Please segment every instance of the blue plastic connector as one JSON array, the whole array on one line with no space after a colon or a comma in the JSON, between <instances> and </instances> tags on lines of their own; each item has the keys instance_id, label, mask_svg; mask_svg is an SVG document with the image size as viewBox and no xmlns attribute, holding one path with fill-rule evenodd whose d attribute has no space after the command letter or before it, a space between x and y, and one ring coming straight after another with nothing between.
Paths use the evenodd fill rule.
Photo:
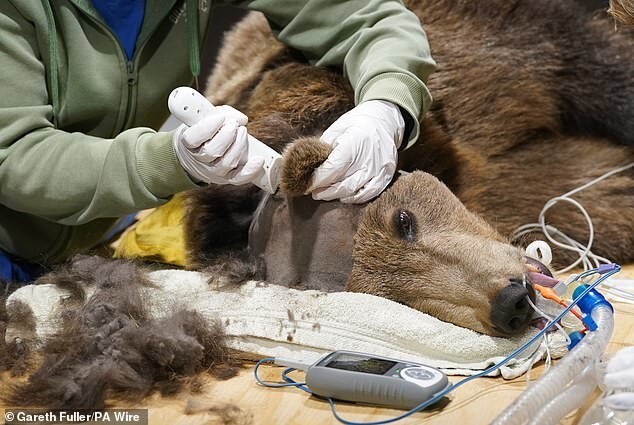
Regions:
<instances>
[{"instance_id":1,"label":"blue plastic connector","mask_svg":"<svg viewBox=\"0 0 634 425\"><path fill-rule=\"evenodd\" d=\"M581 319L584 324L587 328L587 329L591 331L595 331L598 327L598 326L590 314L584 314Z\"/></svg>"},{"instance_id":2,"label":"blue plastic connector","mask_svg":"<svg viewBox=\"0 0 634 425\"><path fill-rule=\"evenodd\" d=\"M573 348L584 338L585 334L579 331L575 331L571 333L570 332L569 337L571 342L568 346L568 347L569 352Z\"/></svg>"},{"instance_id":3,"label":"blue plastic connector","mask_svg":"<svg viewBox=\"0 0 634 425\"><path fill-rule=\"evenodd\" d=\"M585 315L590 316L593 309L596 305L603 304L609 306L612 311L614 310L611 304L604 298L602 294L594 289L592 289L581 299L579 301L577 305ZM588 287L588 285L580 285L573 291L573 300L579 297L581 293L585 291Z\"/></svg>"}]
</instances>

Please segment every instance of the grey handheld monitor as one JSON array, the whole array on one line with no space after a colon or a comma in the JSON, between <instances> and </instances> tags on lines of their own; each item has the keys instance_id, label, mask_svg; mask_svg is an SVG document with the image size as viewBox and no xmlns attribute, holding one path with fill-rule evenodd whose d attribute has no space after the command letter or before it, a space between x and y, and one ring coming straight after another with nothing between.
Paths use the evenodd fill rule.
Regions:
<instances>
[{"instance_id":1,"label":"grey handheld monitor","mask_svg":"<svg viewBox=\"0 0 634 425\"><path fill-rule=\"evenodd\" d=\"M398 408L410 409L433 397L437 393L450 385L447 376L438 369L420 364L372 355L347 351L336 351L319 360L306 370L306 384L315 395L336 399L370 404L385 405Z\"/></svg>"}]
</instances>

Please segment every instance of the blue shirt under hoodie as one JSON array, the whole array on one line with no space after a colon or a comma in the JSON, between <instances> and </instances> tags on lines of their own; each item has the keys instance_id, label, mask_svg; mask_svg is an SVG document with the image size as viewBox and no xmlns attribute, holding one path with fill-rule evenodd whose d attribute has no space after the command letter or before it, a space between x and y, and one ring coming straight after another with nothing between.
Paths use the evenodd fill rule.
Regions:
<instances>
[{"instance_id":1,"label":"blue shirt under hoodie","mask_svg":"<svg viewBox=\"0 0 634 425\"><path fill-rule=\"evenodd\" d=\"M129 60L134 54L137 39L140 31L144 16L145 8L145 0L93 0L94 6L118 38Z\"/></svg>"}]
</instances>

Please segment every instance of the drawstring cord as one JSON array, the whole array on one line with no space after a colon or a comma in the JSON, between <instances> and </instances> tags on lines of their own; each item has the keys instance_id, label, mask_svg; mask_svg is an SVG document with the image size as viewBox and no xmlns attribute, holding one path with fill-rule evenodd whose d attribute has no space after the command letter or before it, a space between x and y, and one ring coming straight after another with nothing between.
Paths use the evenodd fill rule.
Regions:
<instances>
[{"instance_id":1,"label":"drawstring cord","mask_svg":"<svg viewBox=\"0 0 634 425\"><path fill-rule=\"evenodd\" d=\"M50 84L49 95L51 99L53 110L53 122L56 127L57 125L57 117L60 110L59 87L59 81L57 61L58 51L58 43L55 22L52 8L48 0L41 0L47 21L47 27L49 35L49 78Z\"/></svg>"},{"instance_id":2,"label":"drawstring cord","mask_svg":"<svg viewBox=\"0 0 634 425\"><path fill-rule=\"evenodd\" d=\"M187 36L189 49L189 63L191 72L194 77L196 90L199 90L199 84L198 77L200 73L200 57L199 34L198 9L198 0L187 0L186 7Z\"/></svg>"}]
</instances>

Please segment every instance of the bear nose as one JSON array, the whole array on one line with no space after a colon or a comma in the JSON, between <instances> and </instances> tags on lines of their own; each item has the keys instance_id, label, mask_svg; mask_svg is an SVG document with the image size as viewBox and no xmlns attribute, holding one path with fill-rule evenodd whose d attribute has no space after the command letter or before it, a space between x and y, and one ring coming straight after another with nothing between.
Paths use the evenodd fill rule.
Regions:
<instances>
[{"instance_id":1,"label":"bear nose","mask_svg":"<svg viewBox=\"0 0 634 425\"><path fill-rule=\"evenodd\" d=\"M532 310L526 296L535 297L532 286L523 287L521 279L510 279L510 284L499 291L493 303L491 315L492 322L499 331L509 335L517 334L526 329L530 319Z\"/></svg>"}]
</instances>

